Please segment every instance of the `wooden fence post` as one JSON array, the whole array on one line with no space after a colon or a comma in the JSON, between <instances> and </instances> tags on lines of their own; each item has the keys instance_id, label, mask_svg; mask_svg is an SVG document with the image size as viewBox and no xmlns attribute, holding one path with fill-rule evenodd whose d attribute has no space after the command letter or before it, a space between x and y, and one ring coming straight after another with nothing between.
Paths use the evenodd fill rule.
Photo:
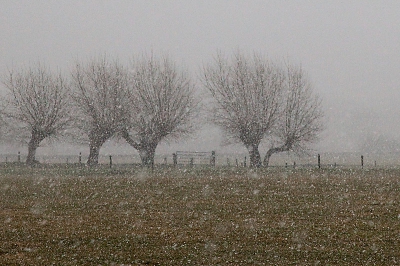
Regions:
<instances>
[{"instance_id":1,"label":"wooden fence post","mask_svg":"<svg viewBox=\"0 0 400 266\"><path fill-rule=\"evenodd\" d=\"M247 157L245 155L244 160L244 164L243 164L245 168L247 164Z\"/></svg>"},{"instance_id":2,"label":"wooden fence post","mask_svg":"<svg viewBox=\"0 0 400 266\"><path fill-rule=\"evenodd\" d=\"M109 167L112 168L112 155L110 155L109 158Z\"/></svg>"},{"instance_id":3,"label":"wooden fence post","mask_svg":"<svg viewBox=\"0 0 400 266\"><path fill-rule=\"evenodd\" d=\"M296 166L296 162L293 163L293 167L295 170Z\"/></svg>"},{"instance_id":4,"label":"wooden fence post","mask_svg":"<svg viewBox=\"0 0 400 266\"><path fill-rule=\"evenodd\" d=\"M18 151L18 163L22 162L21 161L20 151Z\"/></svg>"},{"instance_id":5,"label":"wooden fence post","mask_svg":"<svg viewBox=\"0 0 400 266\"><path fill-rule=\"evenodd\" d=\"M78 160L80 165L82 164L82 156L80 151L79 156L78 158L80 159Z\"/></svg>"},{"instance_id":6,"label":"wooden fence post","mask_svg":"<svg viewBox=\"0 0 400 266\"><path fill-rule=\"evenodd\" d=\"M216 160L215 156L216 158L215 153L215 151L212 151L211 154L211 166L215 167Z\"/></svg>"},{"instance_id":7,"label":"wooden fence post","mask_svg":"<svg viewBox=\"0 0 400 266\"><path fill-rule=\"evenodd\" d=\"M321 161L320 154L318 154L318 167L320 170L321 166Z\"/></svg>"},{"instance_id":8,"label":"wooden fence post","mask_svg":"<svg viewBox=\"0 0 400 266\"><path fill-rule=\"evenodd\" d=\"M173 163L174 167L177 166L177 154L175 153L171 154L173 155Z\"/></svg>"},{"instance_id":9,"label":"wooden fence post","mask_svg":"<svg viewBox=\"0 0 400 266\"><path fill-rule=\"evenodd\" d=\"M364 157L365 156L361 155L361 167L363 170L364 162Z\"/></svg>"}]
</instances>

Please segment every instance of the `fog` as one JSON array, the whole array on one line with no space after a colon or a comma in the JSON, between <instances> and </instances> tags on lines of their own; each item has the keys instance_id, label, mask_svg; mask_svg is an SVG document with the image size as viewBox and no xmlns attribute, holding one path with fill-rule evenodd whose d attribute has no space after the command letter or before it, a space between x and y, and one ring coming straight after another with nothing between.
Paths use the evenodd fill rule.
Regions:
<instances>
[{"instance_id":1,"label":"fog","mask_svg":"<svg viewBox=\"0 0 400 266\"><path fill-rule=\"evenodd\" d=\"M76 60L83 60L105 53L125 60L135 55L148 52L165 53L190 72L195 80L199 75L202 65L211 61L218 50L228 54L238 50L246 52L260 52L273 59L289 61L303 66L312 81L315 91L321 96L326 116L326 129L321 135L321 141L312 147L317 152L347 152L372 151L378 148L383 151L397 151L400 147L400 74L400 1L361 0L357 1L257 1L253 0L245 1L182 1L61 1L2 1L0 12L0 72L4 74L10 68L25 66L40 61L67 74ZM205 124L197 135L185 141L161 144L156 153L170 153L177 150L216 150L220 152L244 152L241 146L222 146L221 131ZM37 153L72 153L76 150L68 145L58 143ZM118 153L136 153L128 145L108 143L102 153L112 153L114 145L118 145ZM8 151L3 147L2 152Z\"/></svg>"}]
</instances>

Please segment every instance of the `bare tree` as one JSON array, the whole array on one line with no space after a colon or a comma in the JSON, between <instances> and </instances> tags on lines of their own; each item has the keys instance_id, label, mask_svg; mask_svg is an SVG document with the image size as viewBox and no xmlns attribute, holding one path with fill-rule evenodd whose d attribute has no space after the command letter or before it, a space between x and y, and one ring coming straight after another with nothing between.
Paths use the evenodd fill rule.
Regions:
<instances>
[{"instance_id":1,"label":"bare tree","mask_svg":"<svg viewBox=\"0 0 400 266\"><path fill-rule=\"evenodd\" d=\"M306 75L301 67L297 67L289 64L286 69L285 87L282 99L279 120L273 132L274 140L271 145L264 158L264 165L268 166L270 157L275 153L288 151L292 151L299 153L306 151L307 145L317 140L319 134L323 128L322 118L323 114L321 106L321 102L318 96L313 94L312 87Z\"/></svg>"},{"instance_id":2,"label":"bare tree","mask_svg":"<svg viewBox=\"0 0 400 266\"><path fill-rule=\"evenodd\" d=\"M109 139L124 128L127 120L126 118L127 81L127 73L122 65L117 61L112 61L105 57L94 59L84 65L78 63L72 74L72 84L74 91L73 97L75 101L78 115L76 120L78 124L77 126L88 138L90 151L87 163L90 167L98 164L98 159L101 146Z\"/></svg>"},{"instance_id":3,"label":"bare tree","mask_svg":"<svg viewBox=\"0 0 400 266\"><path fill-rule=\"evenodd\" d=\"M254 167L261 167L261 158L259 150L260 143L272 130L278 117L279 107L279 99L284 81L284 75L280 69L260 55L255 54L250 58L238 52L230 60L218 54L216 58L215 63L204 68L203 82L215 101L214 107L212 110L212 121L223 129L229 142L242 143L246 147L249 152L250 158L250 165Z\"/></svg>"},{"instance_id":4,"label":"bare tree","mask_svg":"<svg viewBox=\"0 0 400 266\"><path fill-rule=\"evenodd\" d=\"M140 59L132 62L132 69L130 76L129 92L130 108L129 122L126 128L122 132L122 137L134 148L139 152L143 165L150 166L154 164L154 158L156 147L161 141L166 140L178 139L193 132L194 128L193 120L198 110L198 101L194 94L194 85L189 78L187 73L179 71L173 62L166 57L158 59L152 55L149 57L144 56Z\"/></svg>"},{"instance_id":5,"label":"bare tree","mask_svg":"<svg viewBox=\"0 0 400 266\"><path fill-rule=\"evenodd\" d=\"M13 135L13 139L20 139L24 141L28 141L28 154L26 163L30 165L36 162L35 157L36 151L42 141L47 138L56 136L61 133L70 123L71 104L69 93L69 88L66 83L61 74L54 74L42 65L38 64L27 69L11 70L7 75L3 82L8 90L8 94L5 100L4 118L8 123L9 132Z\"/></svg>"}]
</instances>

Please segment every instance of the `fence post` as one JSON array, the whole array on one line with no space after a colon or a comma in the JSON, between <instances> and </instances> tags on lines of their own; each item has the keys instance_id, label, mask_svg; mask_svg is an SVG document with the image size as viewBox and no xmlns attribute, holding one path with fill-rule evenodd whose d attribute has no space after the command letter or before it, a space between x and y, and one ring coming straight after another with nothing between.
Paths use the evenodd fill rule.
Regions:
<instances>
[{"instance_id":1,"label":"fence post","mask_svg":"<svg viewBox=\"0 0 400 266\"><path fill-rule=\"evenodd\" d=\"M245 168L247 164L247 157L245 155L244 160L244 164L243 164Z\"/></svg>"},{"instance_id":2,"label":"fence post","mask_svg":"<svg viewBox=\"0 0 400 266\"><path fill-rule=\"evenodd\" d=\"M109 155L109 165L111 169L112 167L112 155Z\"/></svg>"},{"instance_id":3,"label":"fence post","mask_svg":"<svg viewBox=\"0 0 400 266\"><path fill-rule=\"evenodd\" d=\"M216 160L215 155L215 151L212 151L211 154L211 164L214 168L215 166Z\"/></svg>"},{"instance_id":4,"label":"fence post","mask_svg":"<svg viewBox=\"0 0 400 266\"><path fill-rule=\"evenodd\" d=\"M190 167L193 167L194 163L194 158L192 158L194 157L190 158Z\"/></svg>"},{"instance_id":5,"label":"fence post","mask_svg":"<svg viewBox=\"0 0 400 266\"><path fill-rule=\"evenodd\" d=\"M364 162L364 157L365 156L361 155L361 167L363 170Z\"/></svg>"},{"instance_id":6,"label":"fence post","mask_svg":"<svg viewBox=\"0 0 400 266\"><path fill-rule=\"evenodd\" d=\"M174 167L177 166L177 154L175 153L171 154L173 155L173 163Z\"/></svg>"},{"instance_id":7,"label":"fence post","mask_svg":"<svg viewBox=\"0 0 400 266\"><path fill-rule=\"evenodd\" d=\"M238 164L238 159L236 157L236 167L240 166Z\"/></svg>"},{"instance_id":8,"label":"fence post","mask_svg":"<svg viewBox=\"0 0 400 266\"><path fill-rule=\"evenodd\" d=\"M319 170L321 167L321 163L320 154L318 154L318 166Z\"/></svg>"},{"instance_id":9,"label":"fence post","mask_svg":"<svg viewBox=\"0 0 400 266\"><path fill-rule=\"evenodd\" d=\"M80 166L82 163L82 156L80 151L79 156L79 161L78 159Z\"/></svg>"},{"instance_id":10,"label":"fence post","mask_svg":"<svg viewBox=\"0 0 400 266\"><path fill-rule=\"evenodd\" d=\"M18 163L22 162L21 161L20 151L18 151Z\"/></svg>"},{"instance_id":11,"label":"fence post","mask_svg":"<svg viewBox=\"0 0 400 266\"><path fill-rule=\"evenodd\" d=\"M296 162L293 163L293 167L295 170L296 166Z\"/></svg>"}]
</instances>

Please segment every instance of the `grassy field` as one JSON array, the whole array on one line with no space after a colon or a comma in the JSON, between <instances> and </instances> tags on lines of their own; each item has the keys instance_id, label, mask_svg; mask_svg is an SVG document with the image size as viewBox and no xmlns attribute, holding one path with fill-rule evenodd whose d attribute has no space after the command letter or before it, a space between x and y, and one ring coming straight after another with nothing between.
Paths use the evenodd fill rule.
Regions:
<instances>
[{"instance_id":1,"label":"grassy field","mask_svg":"<svg viewBox=\"0 0 400 266\"><path fill-rule=\"evenodd\" d=\"M136 169L126 170L63 168L39 169L10 166L0 168L0 265L400 265L400 170L348 170L262 169L255 171L243 169L157 169L153 171Z\"/></svg>"}]
</instances>

